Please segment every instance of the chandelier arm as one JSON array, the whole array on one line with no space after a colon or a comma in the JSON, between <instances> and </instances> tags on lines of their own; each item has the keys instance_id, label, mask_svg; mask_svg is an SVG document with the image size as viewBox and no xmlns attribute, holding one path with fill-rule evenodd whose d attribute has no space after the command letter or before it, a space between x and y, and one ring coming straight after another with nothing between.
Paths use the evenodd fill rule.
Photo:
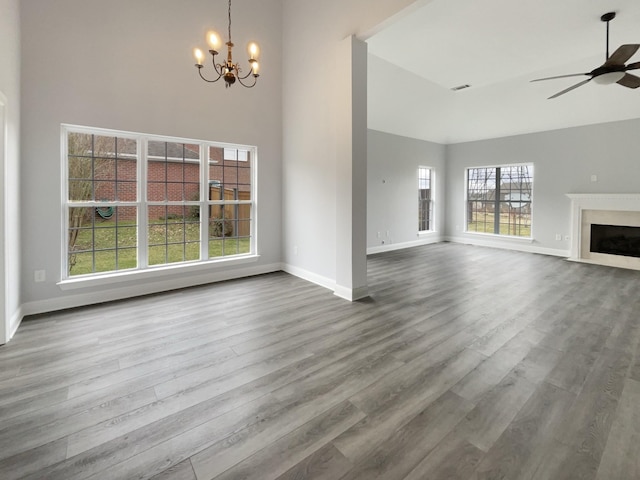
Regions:
<instances>
[{"instance_id":1,"label":"chandelier arm","mask_svg":"<svg viewBox=\"0 0 640 480\"><path fill-rule=\"evenodd\" d=\"M198 70L199 76L205 81L209 83L214 83L218 81L222 76L222 75L223 74L219 73L218 77L212 80L208 79L202 75L202 66L200 66L196 65ZM218 73L217 70L216 68L216 73Z\"/></svg>"},{"instance_id":2,"label":"chandelier arm","mask_svg":"<svg viewBox=\"0 0 640 480\"><path fill-rule=\"evenodd\" d=\"M218 80L223 74L223 65L215 63L215 55L219 53L214 50L210 50L210 52L212 56L212 64L216 73L219 75Z\"/></svg>"},{"instance_id":3,"label":"chandelier arm","mask_svg":"<svg viewBox=\"0 0 640 480\"><path fill-rule=\"evenodd\" d=\"M242 80L247 78L248 76L248 75L244 77L242 77L238 76L237 78L240 84L245 87L247 88L251 88L255 86L257 82L257 79L258 75L254 75L254 80L252 84L245 84Z\"/></svg>"},{"instance_id":4,"label":"chandelier arm","mask_svg":"<svg viewBox=\"0 0 640 480\"><path fill-rule=\"evenodd\" d=\"M249 78L253 73L253 67L252 67L247 75L241 77L239 69L236 69L237 73L237 76L239 80L243 80Z\"/></svg>"}]
</instances>

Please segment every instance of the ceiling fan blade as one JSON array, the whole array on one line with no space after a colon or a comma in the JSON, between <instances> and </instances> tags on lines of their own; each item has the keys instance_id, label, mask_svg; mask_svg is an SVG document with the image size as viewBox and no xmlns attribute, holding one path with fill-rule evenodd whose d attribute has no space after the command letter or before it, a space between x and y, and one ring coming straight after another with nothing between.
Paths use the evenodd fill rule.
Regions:
<instances>
[{"instance_id":1,"label":"ceiling fan blade","mask_svg":"<svg viewBox=\"0 0 640 480\"><path fill-rule=\"evenodd\" d=\"M561 91L550 97L547 99L552 99L560 96L585 84L589 82L593 78L589 78L572 86L566 89Z\"/></svg>"},{"instance_id":2,"label":"ceiling fan blade","mask_svg":"<svg viewBox=\"0 0 640 480\"><path fill-rule=\"evenodd\" d=\"M625 71L637 69L640 69L640 62L636 62L630 64L625 67Z\"/></svg>"},{"instance_id":3,"label":"ceiling fan blade","mask_svg":"<svg viewBox=\"0 0 640 480\"><path fill-rule=\"evenodd\" d=\"M619 84L626 87L635 89L636 88L640 87L640 77L630 74L626 73L624 77L617 82Z\"/></svg>"},{"instance_id":4,"label":"ceiling fan blade","mask_svg":"<svg viewBox=\"0 0 640 480\"><path fill-rule=\"evenodd\" d=\"M541 78L532 80L529 82L533 82L542 81L555 79L572 77L579 76L589 75L589 73L578 73L574 74L571 74Z\"/></svg>"},{"instance_id":5,"label":"ceiling fan blade","mask_svg":"<svg viewBox=\"0 0 640 480\"><path fill-rule=\"evenodd\" d=\"M640 48L640 44L627 44L619 47L606 61L603 66L623 66L627 60L629 60L636 52Z\"/></svg>"}]
</instances>

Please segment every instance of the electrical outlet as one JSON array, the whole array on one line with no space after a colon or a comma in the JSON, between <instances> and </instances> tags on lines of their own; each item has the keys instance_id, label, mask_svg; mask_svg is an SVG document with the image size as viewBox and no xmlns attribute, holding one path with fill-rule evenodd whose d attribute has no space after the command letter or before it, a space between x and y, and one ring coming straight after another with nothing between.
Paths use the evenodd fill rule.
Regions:
<instances>
[{"instance_id":1,"label":"electrical outlet","mask_svg":"<svg viewBox=\"0 0 640 480\"><path fill-rule=\"evenodd\" d=\"M598 179L597 175L593 174L591 176L591 182L597 182L598 180Z\"/></svg>"},{"instance_id":2,"label":"electrical outlet","mask_svg":"<svg viewBox=\"0 0 640 480\"><path fill-rule=\"evenodd\" d=\"M381 233L379 230L377 233L377 238L381 238Z\"/></svg>"},{"instance_id":3,"label":"electrical outlet","mask_svg":"<svg viewBox=\"0 0 640 480\"><path fill-rule=\"evenodd\" d=\"M44 270L36 270L34 273L34 281L38 283L45 282L46 280L46 271Z\"/></svg>"},{"instance_id":4,"label":"electrical outlet","mask_svg":"<svg viewBox=\"0 0 640 480\"><path fill-rule=\"evenodd\" d=\"M562 239L562 235L558 233L555 236L555 240L557 241L561 241Z\"/></svg>"},{"instance_id":5,"label":"electrical outlet","mask_svg":"<svg viewBox=\"0 0 640 480\"><path fill-rule=\"evenodd\" d=\"M296 257L298 254L298 247L296 246L293 247L293 252Z\"/></svg>"}]
</instances>

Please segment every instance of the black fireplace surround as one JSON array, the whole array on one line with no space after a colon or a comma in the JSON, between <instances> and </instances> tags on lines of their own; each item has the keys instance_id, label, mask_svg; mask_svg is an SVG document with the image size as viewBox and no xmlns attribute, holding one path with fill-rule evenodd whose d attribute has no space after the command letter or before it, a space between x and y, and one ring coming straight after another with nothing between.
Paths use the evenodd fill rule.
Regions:
<instances>
[{"instance_id":1,"label":"black fireplace surround","mask_svg":"<svg viewBox=\"0 0 640 480\"><path fill-rule=\"evenodd\" d=\"M640 227L624 226L591 224L590 251L594 253L599 253L635 257L640 258Z\"/></svg>"}]
</instances>

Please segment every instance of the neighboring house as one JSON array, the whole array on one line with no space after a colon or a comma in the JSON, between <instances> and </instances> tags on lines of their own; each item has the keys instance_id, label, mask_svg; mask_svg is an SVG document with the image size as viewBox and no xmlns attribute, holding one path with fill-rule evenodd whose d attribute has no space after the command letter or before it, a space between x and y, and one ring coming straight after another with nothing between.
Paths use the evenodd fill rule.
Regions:
<instances>
[{"instance_id":1,"label":"neighboring house","mask_svg":"<svg viewBox=\"0 0 640 480\"><path fill-rule=\"evenodd\" d=\"M200 184L199 155L199 146L166 142L149 142L147 196L149 201L198 201ZM95 190L92 194L94 200L107 202L118 199L135 200L137 194L136 190L137 160L135 140L118 139L118 151L102 152L95 162L98 166L94 168ZM211 147L209 151L209 200L246 200L250 197L251 183L250 151ZM169 206L167 214L180 216L184 214L181 206ZM119 220L136 220L122 215ZM212 217L218 217L216 212Z\"/></svg>"}]
</instances>

